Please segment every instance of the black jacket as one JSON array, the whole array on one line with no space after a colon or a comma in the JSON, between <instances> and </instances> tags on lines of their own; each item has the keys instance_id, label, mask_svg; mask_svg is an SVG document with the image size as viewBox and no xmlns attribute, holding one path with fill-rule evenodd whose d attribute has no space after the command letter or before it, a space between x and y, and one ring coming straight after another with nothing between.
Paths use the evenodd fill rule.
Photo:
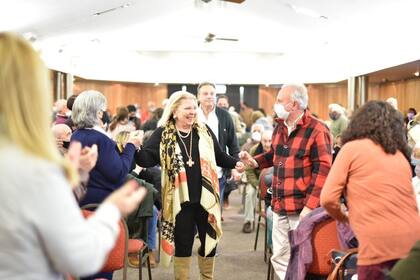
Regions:
<instances>
[{"instance_id":1,"label":"black jacket","mask_svg":"<svg viewBox=\"0 0 420 280\"><path fill-rule=\"evenodd\" d=\"M229 112L223 109L216 107L215 112L219 122L218 129L218 141L223 151L226 152L228 147L228 153L232 156L237 158L240 151L234 125L231 117Z\"/></svg>"}]
</instances>

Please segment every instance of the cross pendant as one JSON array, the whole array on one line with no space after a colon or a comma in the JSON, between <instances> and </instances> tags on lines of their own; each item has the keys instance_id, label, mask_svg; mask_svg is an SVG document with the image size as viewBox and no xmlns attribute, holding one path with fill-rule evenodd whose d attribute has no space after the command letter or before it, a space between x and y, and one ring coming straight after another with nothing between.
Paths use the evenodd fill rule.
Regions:
<instances>
[{"instance_id":1,"label":"cross pendant","mask_svg":"<svg viewBox=\"0 0 420 280\"><path fill-rule=\"evenodd\" d=\"M187 165L190 167L192 167L193 163L194 165L194 160L193 162L191 158L189 158L188 162L187 160Z\"/></svg>"}]
</instances>

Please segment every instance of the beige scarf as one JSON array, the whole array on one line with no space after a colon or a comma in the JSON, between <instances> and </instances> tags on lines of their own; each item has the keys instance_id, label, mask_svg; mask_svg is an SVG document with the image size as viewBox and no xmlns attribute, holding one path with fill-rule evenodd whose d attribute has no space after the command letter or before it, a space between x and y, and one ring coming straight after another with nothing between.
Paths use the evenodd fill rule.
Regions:
<instances>
[{"instance_id":1,"label":"beige scarf","mask_svg":"<svg viewBox=\"0 0 420 280\"><path fill-rule=\"evenodd\" d=\"M167 267L170 263L175 251L174 236L175 220L177 215L181 210L181 204L189 200L187 180L186 173L180 148L177 142L176 137L177 132L175 126L174 121L170 119L163 130L160 145L160 154L162 173L162 214L161 257L162 264ZM206 126L194 124L193 129L197 129L199 140L200 162L202 181L203 182L200 203L203 208L208 212L208 222L210 226L207 230L205 242L205 255L207 256L215 247L220 239L222 234L219 189L213 140Z\"/></svg>"}]
</instances>

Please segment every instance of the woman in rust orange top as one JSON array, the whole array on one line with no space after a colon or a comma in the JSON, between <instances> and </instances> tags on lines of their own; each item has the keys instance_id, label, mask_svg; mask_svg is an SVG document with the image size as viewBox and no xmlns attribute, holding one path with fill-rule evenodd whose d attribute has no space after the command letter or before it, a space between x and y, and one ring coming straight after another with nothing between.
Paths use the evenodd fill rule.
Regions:
<instances>
[{"instance_id":1,"label":"woman in rust orange top","mask_svg":"<svg viewBox=\"0 0 420 280\"><path fill-rule=\"evenodd\" d=\"M416 241L420 239L420 218L418 214L415 196L411 182L411 171L408 159L410 158L404 130L403 116L386 102L378 101L370 101L363 106L353 117L348 129L344 132L342 138L343 146L331 169L321 194L321 205L335 218L340 221L349 222L359 241L358 270L358 279L384 279L384 274L391 269L397 260L405 257ZM339 198L343 195L347 199L348 214L342 211Z\"/></svg>"}]
</instances>

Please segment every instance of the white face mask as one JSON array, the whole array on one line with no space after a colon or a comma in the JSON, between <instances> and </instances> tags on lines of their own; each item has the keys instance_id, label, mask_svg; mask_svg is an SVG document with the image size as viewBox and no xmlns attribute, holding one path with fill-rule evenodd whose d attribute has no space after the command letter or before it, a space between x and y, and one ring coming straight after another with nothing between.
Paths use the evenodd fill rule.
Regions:
<instances>
[{"instance_id":1,"label":"white face mask","mask_svg":"<svg viewBox=\"0 0 420 280\"><path fill-rule=\"evenodd\" d=\"M290 113L291 112L286 111L284 106L282 104L276 103L274 106L274 110L277 116L281 119L286 120L288 117Z\"/></svg>"},{"instance_id":2,"label":"white face mask","mask_svg":"<svg viewBox=\"0 0 420 280\"><path fill-rule=\"evenodd\" d=\"M420 164L416 165L415 169L415 173L418 178L420 179L420 165L418 165Z\"/></svg>"},{"instance_id":3,"label":"white face mask","mask_svg":"<svg viewBox=\"0 0 420 280\"><path fill-rule=\"evenodd\" d=\"M256 131L254 132L253 132L251 136L252 140L256 142L260 142L261 140L261 133L257 131Z\"/></svg>"}]
</instances>

